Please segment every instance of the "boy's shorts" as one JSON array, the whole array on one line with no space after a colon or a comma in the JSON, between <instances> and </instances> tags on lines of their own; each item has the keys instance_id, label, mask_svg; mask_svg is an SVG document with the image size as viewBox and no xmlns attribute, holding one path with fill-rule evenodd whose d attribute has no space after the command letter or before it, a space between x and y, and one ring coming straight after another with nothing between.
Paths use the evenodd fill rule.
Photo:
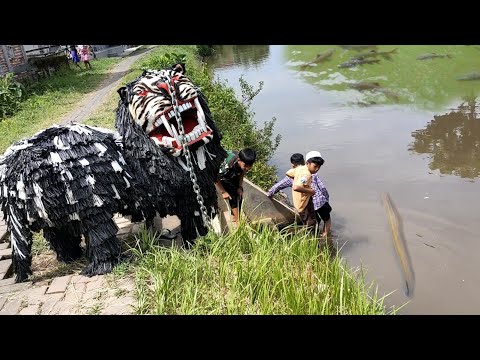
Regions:
<instances>
[{"instance_id":1,"label":"boy's shorts","mask_svg":"<svg viewBox=\"0 0 480 360\"><path fill-rule=\"evenodd\" d=\"M241 205L242 197L239 196L238 193L233 194L229 192L231 199L228 200L231 208L239 208L240 210Z\"/></svg>"},{"instance_id":2,"label":"boy's shorts","mask_svg":"<svg viewBox=\"0 0 480 360\"><path fill-rule=\"evenodd\" d=\"M329 220L330 218L330 212L333 210L327 201L320 209L316 210L316 212L317 218L319 222L322 220L325 222Z\"/></svg>"},{"instance_id":3,"label":"boy's shorts","mask_svg":"<svg viewBox=\"0 0 480 360\"><path fill-rule=\"evenodd\" d=\"M243 198L239 196L238 191L237 193L239 187L234 184L231 184L226 182L222 182L223 185L225 189L229 194L231 198L232 199L228 199L229 204L231 209L232 208L239 208L240 210L242 199Z\"/></svg>"},{"instance_id":4,"label":"boy's shorts","mask_svg":"<svg viewBox=\"0 0 480 360\"><path fill-rule=\"evenodd\" d=\"M313 226L317 225L316 215L313 204L311 198L306 207L302 212L298 213L302 224L308 226Z\"/></svg>"}]
</instances>

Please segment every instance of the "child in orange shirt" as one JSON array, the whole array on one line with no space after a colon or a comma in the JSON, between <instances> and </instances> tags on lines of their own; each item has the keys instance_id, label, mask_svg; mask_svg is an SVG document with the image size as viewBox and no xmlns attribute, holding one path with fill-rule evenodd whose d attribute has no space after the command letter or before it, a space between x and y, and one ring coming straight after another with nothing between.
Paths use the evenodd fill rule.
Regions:
<instances>
[{"instance_id":1,"label":"child in orange shirt","mask_svg":"<svg viewBox=\"0 0 480 360\"><path fill-rule=\"evenodd\" d=\"M287 171L287 175L293 178L292 196L295 208L298 212L300 219L305 226L314 227L317 225L316 215L313 204L312 197L315 193L315 191L312 187L312 174L316 174L324 162L319 151L311 151L305 156L306 165L298 166Z\"/></svg>"}]
</instances>

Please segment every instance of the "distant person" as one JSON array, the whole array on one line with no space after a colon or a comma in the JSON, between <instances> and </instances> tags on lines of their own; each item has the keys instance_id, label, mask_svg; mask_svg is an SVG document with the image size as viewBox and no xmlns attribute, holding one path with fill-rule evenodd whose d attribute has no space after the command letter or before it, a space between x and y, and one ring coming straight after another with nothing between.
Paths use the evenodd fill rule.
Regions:
<instances>
[{"instance_id":1,"label":"distant person","mask_svg":"<svg viewBox=\"0 0 480 360\"><path fill-rule=\"evenodd\" d=\"M254 149L248 148L243 148L240 152L232 151L228 151L228 156L221 165L218 177L216 183L217 187L221 191L223 199L228 200L231 210L232 217L232 222L238 224L239 218L239 213L241 209L241 205L243 198L243 182L244 176L252 167L256 160L256 153Z\"/></svg>"},{"instance_id":2,"label":"distant person","mask_svg":"<svg viewBox=\"0 0 480 360\"><path fill-rule=\"evenodd\" d=\"M293 178L292 195L295 208L303 225L315 229L317 225L317 220L312 198L315 193L315 191L312 185L312 175L317 173L324 161L321 155L318 151L311 151L305 155L306 165L298 166L287 171L287 176Z\"/></svg>"},{"instance_id":3,"label":"distant person","mask_svg":"<svg viewBox=\"0 0 480 360\"><path fill-rule=\"evenodd\" d=\"M92 67L89 60L90 58L90 53L87 45L83 45L81 49L81 60L84 62L86 70L87 68L92 69Z\"/></svg>"},{"instance_id":4,"label":"distant person","mask_svg":"<svg viewBox=\"0 0 480 360\"><path fill-rule=\"evenodd\" d=\"M75 45L70 45L70 57L73 63L79 68L81 68L79 64L80 60L79 53L78 55L77 49Z\"/></svg>"},{"instance_id":5,"label":"distant person","mask_svg":"<svg viewBox=\"0 0 480 360\"><path fill-rule=\"evenodd\" d=\"M323 220L324 224L321 237L326 237L330 230L331 226L331 219L330 214L332 209L329 203L329 194L324 184L318 175L319 174L312 174L312 188L314 189L315 193L312 198L314 208L316 215L317 222L319 223ZM271 198L276 193L286 188L293 186L293 177L286 176L281 180L279 181L270 188L267 193L267 196ZM291 155L290 161L293 169L299 166L305 165L305 161L303 155L299 153L296 153Z\"/></svg>"}]
</instances>

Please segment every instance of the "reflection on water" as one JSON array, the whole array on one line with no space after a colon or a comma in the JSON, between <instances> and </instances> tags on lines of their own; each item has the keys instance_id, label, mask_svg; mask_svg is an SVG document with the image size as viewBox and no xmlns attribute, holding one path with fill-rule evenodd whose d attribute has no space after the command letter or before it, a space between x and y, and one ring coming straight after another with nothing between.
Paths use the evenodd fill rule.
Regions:
<instances>
[{"instance_id":1,"label":"reflection on water","mask_svg":"<svg viewBox=\"0 0 480 360\"><path fill-rule=\"evenodd\" d=\"M207 60L207 64L210 66L214 65L217 68L222 68L241 65L247 67L252 66L256 66L264 61L269 56L269 45L223 45L214 47L215 51L214 55Z\"/></svg>"},{"instance_id":2,"label":"reflection on water","mask_svg":"<svg viewBox=\"0 0 480 360\"><path fill-rule=\"evenodd\" d=\"M431 161L429 165L430 169L435 170L439 170L441 174L450 174L460 176L464 178L477 178L480 174L480 126L479 105L477 105L475 97L470 97L455 110L443 115L435 115L433 120L423 129L415 131L412 134L415 140L409 149L421 154L431 154Z\"/></svg>"},{"instance_id":3,"label":"reflection on water","mask_svg":"<svg viewBox=\"0 0 480 360\"><path fill-rule=\"evenodd\" d=\"M291 69L298 72L300 78L318 88L335 91L340 99L347 105L369 106L379 104L415 104L418 108L437 110L470 92L480 96L480 55L476 47L461 45L452 46L424 45L376 45L328 45L300 46L285 46L285 56Z\"/></svg>"}]
</instances>

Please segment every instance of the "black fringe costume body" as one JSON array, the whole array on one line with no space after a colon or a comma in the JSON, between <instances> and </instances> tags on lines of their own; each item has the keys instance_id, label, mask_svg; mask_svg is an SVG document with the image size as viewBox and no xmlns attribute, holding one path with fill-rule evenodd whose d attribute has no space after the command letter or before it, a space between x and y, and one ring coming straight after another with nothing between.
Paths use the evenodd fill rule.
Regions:
<instances>
[{"instance_id":1,"label":"black fringe costume body","mask_svg":"<svg viewBox=\"0 0 480 360\"><path fill-rule=\"evenodd\" d=\"M81 273L90 276L108 273L118 263L120 255L120 245L116 237L118 228L112 218L116 212L129 217L134 221L147 220L147 224L153 223L153 218L157 213L162 217L176 214L181 220L182 237L189 247L199 235L204 236L208 230L203 223L198 202L189 173L185 168L185 155L182 150L173 155L174 149L158 144L158 139L154 141L133 116L129 109L135 90L135 85L145 77L146 73L119 91L121 99L118 106L115 125L119 133L105 129L76 124L61 126L53 126L11 146L0 159L0 205L10 233L14 269L17 282L26 280L31 273L31 259L32 233L41 230L60 261L68 262L82 257L81 234L86 238L86 253L89 263ZM217 199L215 183L219 168L227 153L220 145L221 135L213 121L205 99L200 92L196 90L210 134L207 141L196 141L190 147L197 181L209 216L213 217L217 211Z\"/></svg>"}]
</instances>

